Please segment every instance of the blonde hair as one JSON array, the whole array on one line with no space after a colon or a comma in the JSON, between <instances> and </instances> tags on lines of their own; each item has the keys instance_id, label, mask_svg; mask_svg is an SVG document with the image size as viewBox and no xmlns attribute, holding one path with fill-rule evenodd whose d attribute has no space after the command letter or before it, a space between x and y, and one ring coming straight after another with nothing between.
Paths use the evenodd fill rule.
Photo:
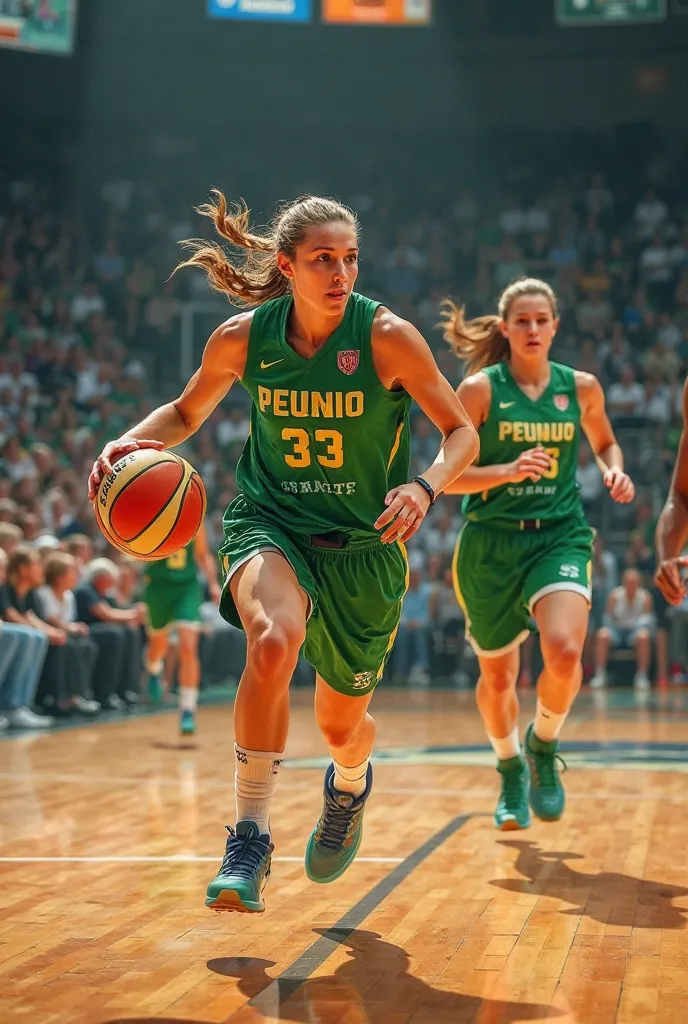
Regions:
<instances>
[{"instance_id":1,"label":"blonde hair","mask_svg":"<svg viewBox=\"0 0 688 1024\"><path fill-rule=\"evenodd\" d=\"M44 572L47 585L51 586L63 575L76 566L76 561L72 555L66 552L56 552L48 557L44 563Z\"/></svg>"},{"instance_id":2,"label":"blonde hair","mask_svg":"<svg viewBox=\"0 0 688 1024\"><path fill-rule=\"evenodd\" d=\"M547 298L555 318L559 316L556 296L550 285L537 278L522 278L512 283L502 292L498 304L498 314L485 315L466 321L465 316L465 307L456 305L451 299L445 299L442 304L442 319L439 325L447 342L458 357L465 362L466 373L471 374L508 359L510 354L510 346L501 329L502 322L507 319L513 302L524 295L542 295Z\"/></svg>"},{"instance_id":3,"label":"blonde hair","mask_svg":"<svg viewBox=\"0 0 688 1024\"><path fill-rule=\"evenodd\" d=\"M235 305L253 306L289 293L289 281L280 271L277 261L277 252L282 252L290 259L294 258L297 246L303 242L310 226L341 222L349 224L358 236L359 224L353 211L334 199L305 195L281 207L265 233L258 233L250 229L250 212L243 200L229 208L224 194L216 188L213 192L216 201L201 205L196 211L213 221L217 233L244 253L238 258L229 256L221 245L213 241L187 240L180 244L193 254L177 266L174 273L183 267L200 267L206 272L210 286L215 290L228 296Z\"/></svg>"}]
</instances>

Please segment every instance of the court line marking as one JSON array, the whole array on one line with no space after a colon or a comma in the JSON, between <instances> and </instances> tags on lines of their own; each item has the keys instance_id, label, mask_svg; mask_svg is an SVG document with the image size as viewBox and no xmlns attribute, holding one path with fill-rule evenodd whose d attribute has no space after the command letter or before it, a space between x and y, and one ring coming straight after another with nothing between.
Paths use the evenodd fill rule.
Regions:
<instances>
[{"instance_id":1,"label":"court line marking","mask_svg":"<svg viewBox=\"0 0 688 1024\"><path fill-rule=\"evenodd\" d=\"M179 778L175 779L148 777L89 777L41 773L0 773L0 780L12 782L30 781L34 783L58 782L63 784L96 785L127 785L168 787L180 790L187 785L199 788L221 788L229 794L235 793L233 782L229 781ZM397 795L417 795L430 797L454 796L468 798L495 797L496 789L459 789L404 786L400 787L387 787L376 785L375 790L376 794ZM600 792L593 794L579 794L567 792L567 800L613 800L650 801L684 803L688 801L688 795L653 793ZM612 766L598 763L590 766L596 768L647 770L645 763L626 763ZM289 790L313 790L313 783L288 781ZM457 769L468 767L490 767L481 765L457 765L429 765L425 767L453 767ZM663 771L680 771L673 762L661 767ZM653 771L657 771L657 762L653 762ZM576 763L575 768L583 766Z\"/></svg>"},{"instance_id":2,"label":"court line marking","mask_svg":"<svg viewBox=\"0 0 688 1024\"><path fill-rule=\"evenodd\" d=\"M259 1010L267 1003L266 1010L274 1010L276 998L279 1006L294 993L331 955L348 937L411 873L443 844L471 820L480 815L464 814L455 818L428 839L415 851L407 857L355 904L332 926L275 979L241 1008L230 1015L222 1024L226 1024L248 1007Z\"/></svg>"},{"instance_id":3,"label":"court line marking","mask_svg":"<svg viewBox=\"0 0 688 1024\"><path fill-rule=\"evenodd\" d=\"M165 864L194 863L214 863L220 860L218 856L203 856L179 854L166 856L120 856L114 855L92 856L40 856L10 857L0 856L0 864L22 864L43 863L47 864L90 863L116 864L139 863ZM403 857L368 857L356 857L356 863L385 864L403 864ZM273 856L272 862L297 863L303 863L303 856Z\"/></svg>"}]
</instances>

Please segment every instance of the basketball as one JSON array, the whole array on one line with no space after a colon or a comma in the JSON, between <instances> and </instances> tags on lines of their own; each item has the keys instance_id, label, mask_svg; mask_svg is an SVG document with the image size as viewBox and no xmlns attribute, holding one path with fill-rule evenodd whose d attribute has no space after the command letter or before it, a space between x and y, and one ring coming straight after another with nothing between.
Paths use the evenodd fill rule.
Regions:
<instances>
[{"instance_id":1,"label":"basketball","mask_svg":"<svg viewBox=\"0 0 688 1024\"><path fill-rule=\"evenodd\" d=\"M93 505L100 529L113 546L140 559L151 561L166 558L187 546L195 537L204 519L206 508L206 492L200 476L184 459L171 452L152 449L139 449L126 455L113 464L113 472L102 479Z\"/></svg>"}]
</instances>

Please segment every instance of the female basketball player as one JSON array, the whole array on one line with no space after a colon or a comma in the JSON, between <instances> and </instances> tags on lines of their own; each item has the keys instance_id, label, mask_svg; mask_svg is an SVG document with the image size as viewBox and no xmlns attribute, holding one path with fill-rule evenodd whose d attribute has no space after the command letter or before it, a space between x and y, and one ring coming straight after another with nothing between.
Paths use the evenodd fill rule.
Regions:
<instances>
[{"instance_id":1,"label":"female basketball player","mask_svg":"<svg viewBox=\"0 0 688 1024\"><path fill-rule=\"evenodd\" d=\"M367 709L394 642L408 572L402 543L417 531L432 501L477 457L478 437L453 389L439 371L427 344L413 326L353 290L358 272L358 224L353 212L328 198L304 197L283 207L266 235L251 232L246 208L228 212L224 196L216 192L217 204L200 207L222 236L246 253L242 261L228 257L218 244L190 243L193 253L185 265L205 268L213 288L257 309L234 316L211 335L201 365L178 400L157 409L125 436L106 445L93 468L88 488L91 497L116 458L140 446L172 447L194 434L238 379L253 399L250 435L236 469L240 495L227 508L220 559L224 575L221 612L247 632L247 660L234 705L237 825L230 830L221 870L209 886L206 904L215 909L261 912L272 848L269 810L288 733L290 680L302 646L317 673L314 713L333 760L325 775L323 811L306 849L306 871L312 880L324 883L340 876L352 861L361 840L363 810L373 782L369 761L377 728ZM408 484L410 399L415 398L445 438L438 457L425 474Z\"/></svg>"},{"instance_id":2,"label":"female basketball player","mask_svg":"<svg viewBox=\"0 0 688 1024\"><path fill-rule=\"evenodd\" d=\"M555 294L547 283L527 278L510 285L501 296L498 314L465 322L463 310L445 302L444 335L469 372L457 391L481 439L479 462L444 491L468 495L464 502L465 525L458 538L454 559L454 576L458 599L465 611L468 635L481 664L476 699L502 775L502 790L495 815L497 828L508 830L530 825L529 803L540 820L558 820L566 800L557 769L558 736L582 682L581 658L588 623L593 532L585 521L575 479L581 427L588 438L613 499L624 504L634 498L634 486L623 469L623 457L606 414L603 390L595 377L550 361L549 354L559 324ZM533 616L540 634L544 668L537 684L536 718L526 731L525 752L530 773L521 752L518 728L519 703L516 692L520 648Z\"/></svg>"}]
</instances>

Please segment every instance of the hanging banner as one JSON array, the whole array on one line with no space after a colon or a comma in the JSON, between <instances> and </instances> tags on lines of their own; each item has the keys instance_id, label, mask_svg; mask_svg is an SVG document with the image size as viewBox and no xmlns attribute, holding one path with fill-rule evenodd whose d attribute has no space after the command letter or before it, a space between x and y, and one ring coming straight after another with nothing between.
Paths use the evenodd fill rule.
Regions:
<instances>
[{"instance_id":1,"label":"hanging banner","mask_svg":"<svg viewBox=\"0 0 688 1024\"><path fill-rule=\"evenodd\" d=\"M37 52L67 55L73 53L76 17L76 0L0 0L0 46Z\"/></svg>"},{"instance_id":2,"label":"hanging banner","mask_svg":"<svg viewBox=\"0 0 688 1024\"><path fill-rule=\"evenodd\" d=\"M322 16L324 22L335 23L426 25L431 21L432 0L322 0Z\"/></svg>"},{"instance_id":3,"label":"hanging banner","mask_svg":"<svg viewBox=\"0 0 688 1024\"><path fill-rule=\"evenodd\" d=\"M255 20L297 22L305 23L311 20L312 6L312 0L208 0L207 12L209 17L239 20Z\"/></svg>"}]
</instances>

